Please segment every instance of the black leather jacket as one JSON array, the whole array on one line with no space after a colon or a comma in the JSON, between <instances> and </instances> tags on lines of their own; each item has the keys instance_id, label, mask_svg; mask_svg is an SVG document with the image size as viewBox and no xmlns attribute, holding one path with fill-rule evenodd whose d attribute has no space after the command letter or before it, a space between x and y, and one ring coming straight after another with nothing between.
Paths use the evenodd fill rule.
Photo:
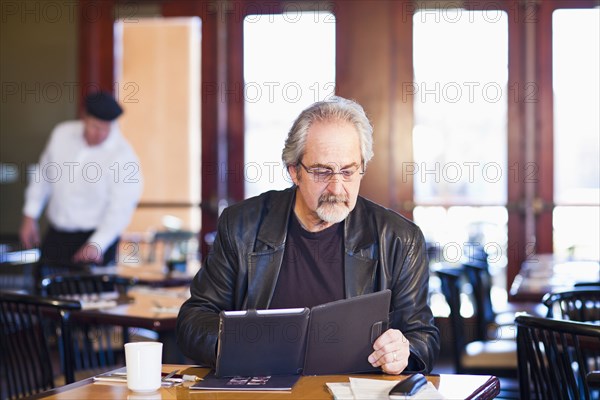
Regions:
<instances>
[{"instance_id":1,"label":"black leather jacket","mask_svg":"<svg viewBox=\"0 0 600 400\"><path fill-rule=\"evenodd\" d=\"M191 284L191 298L184 303L179 313L177 323L177 339L180 348L185 355L202 364L214 366L215 362L220 310L264 309L269 308L283 259L288 221L294 205L295 187L282 191L270 191L227 208L219 218L217 234L212 251ZM432 313L427 303L429 272L424 240L420 229L413 223L397 214L359 196L356 205L345 221L344 241L345 245L345 294L347 298L390 288L392 292L390 321L392 327L400 330L410 342L410 356L407 371L430 372L439 352L439 332L434 323Z\"/></svg>"}]
</instances>

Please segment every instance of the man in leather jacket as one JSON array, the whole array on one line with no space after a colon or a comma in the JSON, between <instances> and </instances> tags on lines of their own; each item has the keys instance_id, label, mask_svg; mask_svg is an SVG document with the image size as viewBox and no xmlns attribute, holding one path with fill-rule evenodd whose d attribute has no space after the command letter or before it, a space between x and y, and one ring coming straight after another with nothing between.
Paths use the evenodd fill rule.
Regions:
<instances>
[{"instance_id":1,"label":"man in leather jacket","mask_svg":"<svg viewBox=\"0 0 600 400\"><path fill-rule=\"evenodd\" d=\"M191 285L191 297L181 308L177 323L177 341L184 355L204 365L215 365L220 310L232 310L304 307L388 289L392 291L390 326L374 343L368 362L391 375L407 371L430 373L439 351L439 331L434 325L432 313L427 303L429 271L423 235L415 224L396 213L359 196L358 191L367 163L372 157L372 127L361 106L352 101L334 96L329 100L316 103L303 111L294 123L287 138L282 158L294 183L294 187L281 191L270 191L227 208L219 218L217 235L212 250Z\"/></svg>"}]
</instances>

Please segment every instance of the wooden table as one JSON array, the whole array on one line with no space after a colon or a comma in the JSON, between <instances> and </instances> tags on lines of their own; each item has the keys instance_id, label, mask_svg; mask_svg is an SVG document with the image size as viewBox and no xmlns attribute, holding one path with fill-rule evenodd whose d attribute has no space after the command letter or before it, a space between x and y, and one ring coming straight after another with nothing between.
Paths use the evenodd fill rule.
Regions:
<instances>
[{"instance_id":1,"label":"wooden table","mask_svg":"<svg viewBox=\"0 0 600 400\"><path fill-rule=\"evenodd\" d=\"M191 390L187 388L192 383L185 382L183 386L172 387L168 388L164 387L154 394L137 394L128 390L125 383L95 382L90 378L46 392L32 398L63 399L130 399L175 399L216 400L257 399L257 393L245 392L224 392ZM443 374L427 376L428 380L433 383L443 396L448 399L476 399L485 400L495 398L499 393L500 386L499 381L495 376L479 375L466 375ZM302 399L310 400L329 399L333 398L324 384L328 382L348 382L348 376L363 378L394 380L400 380L405 377L383 375L366 374L359 375L303 376L296 384L291 392L260 393L258 397L272 400L281 399L289 400ZM183 373L203 376L208 373L208 369L202 368L188 367ZM163 372L169 372L175 369L187 368L183 365L163 365Z\"/></svg>"},{"instance_id":2,"label":"wooden table","mask_svg":"<svg viewBox=\"0 0 600 400\"><path fill-rule=\"evenodd\" d=\"M577 282L592 282L600 280L600 264L596 261L577 261L560 259L551 254L540 254L529 257L522 265L519 273L515 278L512 284L510 291L511 300L527 302L540 302L545 294L550 292L572 288Z\"/></svg>"},{"instance_id":3,"label":"wooden table","mask_svg":"<svg viewBox=\"0 0 600 400\"><path fill-rule=\"evenodd\" d=\"M193 279L196 271L168 271L167 267L160 263L132 263L128 264L120 264L116 266L100 267L96 267L92 268L92 272L98 274L113 274L127 278L135 278L137 284L154 287L172 287L189 285Z\"/></svg>"},{"instance_id":4,"label":"wooden table","mask_svg":"<svg viewBox=\"0 0 600 400\"><path fill-rule=\"evenodd\" d=\"M179 308L189 296L189 287L161 288L134 288L127 293L134 300L130 303L121 304L114 307L99 309L91 309L73 312L71 316L73 323L80 321L97 324L103 324L133 328L142 328L158 332L159 341L163 342L163 361L168 362L183 362L184 360L176 344L175 333L176 322Z\"/></svg>"}]
</instances>

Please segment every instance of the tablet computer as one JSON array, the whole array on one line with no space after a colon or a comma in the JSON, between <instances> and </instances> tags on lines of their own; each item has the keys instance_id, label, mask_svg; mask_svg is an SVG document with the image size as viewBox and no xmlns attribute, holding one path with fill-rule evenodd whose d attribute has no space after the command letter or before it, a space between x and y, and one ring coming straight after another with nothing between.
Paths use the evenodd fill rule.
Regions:
<instances>
[{"instance_id":1,"label":"tablet computer","mask_svg":"<svg viewBox=\"0 0 600 400\"><path fill-rule=\"evenodd\" d=\"M391 297L390 289L341 300L313 307L311 311L303 375L343 374L381 371L368 362L368 356L373 352L372 343L388 328Z\"/></svg>"},{"instance_id":2,"label":"tablet computer","mask_svg":"<svg viewBox=\"0 0 600 400\"><path fill-rule=\"evenodd\" d=\"M215 376L219 377L270 375L289 375L298 374L302 371L304 359L309 312L309 308L295 308L293 309L249 310L241 311L221 311L220 320Z\"/></svg>"}]
</instances>

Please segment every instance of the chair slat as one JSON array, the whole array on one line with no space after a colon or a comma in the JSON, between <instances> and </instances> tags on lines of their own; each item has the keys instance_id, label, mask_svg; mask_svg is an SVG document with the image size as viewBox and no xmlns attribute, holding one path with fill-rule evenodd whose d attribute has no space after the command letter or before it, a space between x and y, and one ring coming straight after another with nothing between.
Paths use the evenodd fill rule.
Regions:
<instances>
[{"instance_id":1,"label":"chair slat","mask_svg":"<svg viewBox=\"0 0 600 400\"><path fill-rule=\"evenodd\" d=\"M591 399L590 390L587 383L586 376L590 370L591 360L597 360L600 355L600 325L573 321L534 317L526 314L517 316L516 321L517 326L520 390L522 399ZM598 398L599 393L596 393L594 398Z\"/></svg>"},{"instance_id":2,"label":"chair slat","mask_svg":"<svg viewBox=\"0 0 600 400\"><path fill-rule=\"evenodd\" d=\"M54 379L47 330L47 322L53 319L60 320L68 316L70 312L81 308L80 303L10 292L0 292L0 326L2 334L0 338L0 374L2 378L1 393L2 398L14 399L35 394L54 387ZM60 339L67 341L69 336ZM73 382L71 370L71 379L67 383Z\"/></svg>"}]
</instances>

